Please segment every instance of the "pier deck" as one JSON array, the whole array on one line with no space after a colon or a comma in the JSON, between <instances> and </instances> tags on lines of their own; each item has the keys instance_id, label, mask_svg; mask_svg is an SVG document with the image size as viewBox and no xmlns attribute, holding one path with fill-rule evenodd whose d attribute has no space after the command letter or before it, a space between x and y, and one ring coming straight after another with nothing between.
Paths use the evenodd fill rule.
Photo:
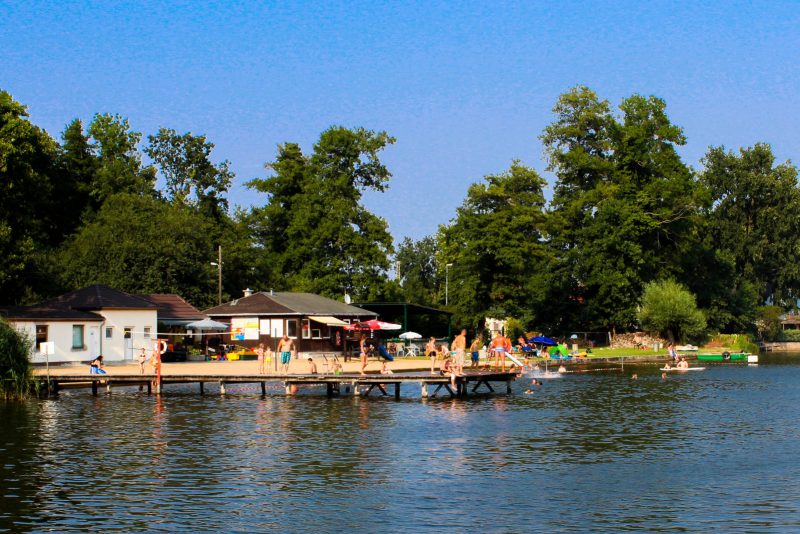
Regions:
<instances>
[{"instance_id":1,"label":"pier deck","mask_svg":"<svg viewBox=\"0 0 800 534\"><path fill-rule=\"evenodd\" d=\"M126 386L141 385L146 386L149 394L154 387L157 393L161 393L165 385L195 383L199 384L199 393L204 394L204 385L209 383L219 385L221 395L226 393L225 384L260 384L262 395L266 395L266 383L282 383L288 395L295 393L297 385L325 385L328 397L339 394L343 386L353 392L358 392L364 388L363 396L367 396L376 388L383 396L388 396L387 386L394 385L394 398L399 399L401 384L417 383L421 385L422 397L434 396L443 388L452 396L466 396L470 392L475 393L483 386L490 392L494 392L491 382L506 384L506 393L511 393L511 384L517 377L516 372L502 371L469 371L456 378L455 391L451 388L450 377L425 373L409 373L385 375L379 374L360 375L356 374L317 374L265 375L260 374L222 375L205 374L201 375L181 374L162 375L159 380L153 374L119 374L91 375L84 374L54 375L48 378L39 374L36 378L46 384L49 391L56 393L62 386L69 385L75 387L83 385L91 388L93 394L97 395L99 386L104 386L109 393L113 386ZM437 386L432 394L428 394L430 386Z\"/></svg>"}]
</instances>

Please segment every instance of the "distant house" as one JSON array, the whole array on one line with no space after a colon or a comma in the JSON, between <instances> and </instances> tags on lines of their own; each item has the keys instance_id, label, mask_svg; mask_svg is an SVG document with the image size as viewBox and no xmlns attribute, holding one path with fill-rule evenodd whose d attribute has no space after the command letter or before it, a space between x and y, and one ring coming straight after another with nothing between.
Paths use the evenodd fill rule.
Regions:
<instances>
[{"instance_id":1,"label":"distant house","mask_svg":"<svg viewBox=\"0 0 800 534\"><path fill-rule=\"evenodd\" d=\"M232 325L229 332L223 335L223 342L253 347L262 342L272 346L285 334L294 341L299 352L338 352L344 350L344 341L348 333L342 329L348 324L377 317L377 313L314 294L308 293L274 292L246 293L243 297L204 311L211 319Z\"/></svg>"},{"instance_id":2,"label":"distant house","mask_svg":"<svg viewBox=\"0 0 800 534\"><path fill-rule=\"evenodd\" d=\"M136 351L141 348L152 349L157 330L157 306L146 299L102 285L93 285L34 305L9 308L4 314L10 324L29 335L36 343L31 358L34 363L43 363L46 357L40 352L41 343L54 342L55 352L47 358L51 362L79 362L92 359L101 354L106 361L132 361Z\"/></svg>"}]
</instances>

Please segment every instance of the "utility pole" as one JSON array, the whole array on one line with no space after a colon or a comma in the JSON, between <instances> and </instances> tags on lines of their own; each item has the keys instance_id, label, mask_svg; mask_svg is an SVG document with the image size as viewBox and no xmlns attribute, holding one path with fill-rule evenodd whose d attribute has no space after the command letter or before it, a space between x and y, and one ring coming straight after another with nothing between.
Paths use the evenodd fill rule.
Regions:
<instances>
[{"instance_id":1,"label":"utility pole","mask_svg":"<svg viewBox=\"0 0 800 534\"><path fill-rule=\"evenodd\" d=\"M448 263L447 265L446 263L446 296L445 303L446 307L448 305L449 297L449 268L453 265L452 263Z\"/></svg>"},{"instance_id":2,"label":"utility pole","mask_svg":"<svg viewBox=\"0 0 800 534\"><path fill-rule=\"evenodd\" d=\"M218 261L209 263L213 266L217 266L218 270L218 305L222 305L222 257L221 244L218 247Z\"/></svg>"}]
</instances>

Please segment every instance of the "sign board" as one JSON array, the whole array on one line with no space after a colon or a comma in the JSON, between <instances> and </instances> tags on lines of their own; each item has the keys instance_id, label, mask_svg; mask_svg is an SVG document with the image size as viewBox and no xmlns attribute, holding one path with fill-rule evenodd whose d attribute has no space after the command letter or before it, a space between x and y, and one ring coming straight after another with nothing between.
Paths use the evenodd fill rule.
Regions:
<instances>
[{"instance_id":1,"label":"sign board","mask_svg":"<svg viewBox=\"0 0 800 534\"><path fill-rule=\"evenodd\" d=\"M55 343L52 341L48 342L44 342L40 343L40 352L44 355L53 355L55 352Z\"/></svg>"},{"instance_id":2,"label":"sign board","mask_svg":"<svg viewBox=\"0 0 800 534\"><path fill-rule=\"evenodd\" d=\"M247 317L245 318L232 318L232 338L238 340L259 340L259 321L257 317Z\"/></svg>"}]
</instances>

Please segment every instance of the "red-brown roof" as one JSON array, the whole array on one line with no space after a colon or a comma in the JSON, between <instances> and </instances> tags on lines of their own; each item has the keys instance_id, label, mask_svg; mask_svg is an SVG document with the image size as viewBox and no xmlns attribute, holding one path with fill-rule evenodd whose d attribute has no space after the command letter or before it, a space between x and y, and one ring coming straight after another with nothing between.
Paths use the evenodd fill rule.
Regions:
<instances>
[{"instance_id":1,"label":"red-brown roof","mask_svg":"<svg viewBox=\"0 0 800 534\"><path fill-rule=\"evenodd\" d=\"M159 321L166 320L181 320L194 321L203 319L205 315L178 295L172 294L151 294L138 296L157 306Z\"/></svg>"}]
</instances>

